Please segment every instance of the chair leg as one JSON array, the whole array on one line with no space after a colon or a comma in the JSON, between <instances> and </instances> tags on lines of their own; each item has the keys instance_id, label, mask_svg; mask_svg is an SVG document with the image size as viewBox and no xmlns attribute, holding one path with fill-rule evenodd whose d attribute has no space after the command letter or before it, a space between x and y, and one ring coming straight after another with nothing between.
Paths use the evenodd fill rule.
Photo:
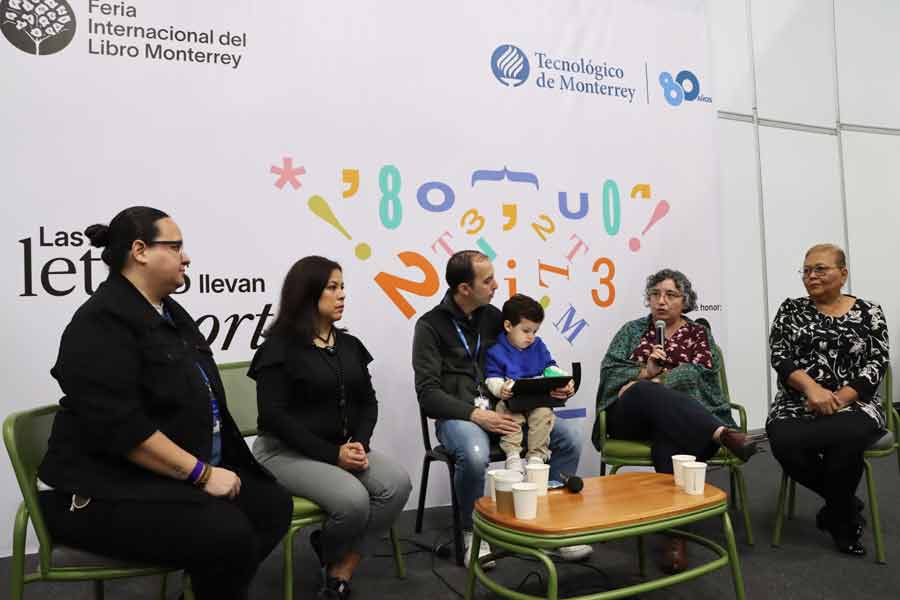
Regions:
<instances>
[{"instance_id":1,"label":"chair leg","mask_svg":"<svg viewBox=\"0 0 900 600\"><path fill-rule=\"evenodd\" d=\"M607 466L605 462L601 460L600 469L600 475L604 477L607 473Z\"/></svg>"},{"instance_id":2,"label":"chair leg","mask_svg":"<svg viewBox=\"0 0 900 600\"><path fill-rule=\"evenodd\" d=\"M27 531L28 513L23 501L20 505L15 518L14 527L13 542L10 579L11 579L11 600L23 600L25 577L25 548Z\"/></svg>"},{"instance_id":3,"label":"chair leg","mask_svg":"<svg viewBox=\"0 0 900 600\"><path fill-rule=\"evenodd\" d=\"M882 564L886 563L882 531L881 527L878 503L871 467L869 460L864 460L868 496L869 500L872 523L872 527L876 549L876 562Z\"/></svg>"},{"instance_id":4,"label":"chair leg","mask_svg":"<svg viewBox=\"0 0 900 600\"><path fill-rule=\"evenodd\" d=\"M191 579L188 573L185 572L183 575L183 596L184 600L194 600L194 596L192 588Z\"/></svg>"},{"instance_id":5,"label":"chair leg","mask_svg":"<svg viewBox=\"0 0 900 600\"><path fill-rule=\"evenodd\" d=\"M621 467L623 465L613 465L611 470L610 473L611 475L615 475Z\"/></svg>"},{"instance_id":6,"label":"chair leg","mask_svg":"<svg viewBox=\"0 0 900 600\"><path fill-rule=\"evenodd\" d=\"M745 480L740 467L734 467L733 475L737 482L737 489L739 493L739 503L743 516L747 542L749 546L754 546L753 530L751 520Z\"/></svg>"},{"instance_id":7,"label":"chair leg","mask_svg":"<svg viewBox=\"0 0 900 600\"><path fill-rule=\"evenodd\" d=\"M454 544L456 562L458 566L464 566L464 547L460 514L457 492L454 485L455 473L455 465L452 463L448 463L448 469L450 480L452 514L453 520Z\"/></svg>"},{"instance_id":8,"label":"chair leg","mask_svg":"<svg viewBox=\"0 0 900 600\"><path fill-rule=\"evenodd\" d=\"M735 510L739 508L738 497L739 492L737 489L735 478L735 473L733 465L729 465L729 474L730 494L729 496L730 508Z\"/></svg>"},{"instance_id":9,"label":"chair leg","mask_svg":"<svg viewBox=\"0 0 900 600\"><path fill-rule=\"evenodd\" d=\"M779 547L781 544L781 539L785 513L786 492L789 484L789 480L786 472L782 471L781 483L780 484L777 503L775 524L773 533L772 544L773 547Z\"/></svg>"},{"instance_id":10,"label":"chair leg","mask_svg":"<svg viewBox=\"0 0 900 600\"><path fill-rule=\"evenodd\" d=\"M294 536L302 527L295 528L291 526L285 536L283 542L283 596L284 600L293 600L294 596L293 583L293 554Z\"/></svg>"},{"instance_id":11,"label":"chair leg","mask_svg":"<svg viewBox=\"0 0 900 600\"><path fill-rule=\"evenodd\" d=\"M104 582L101 580L94 580L93 583L94 596L94 600L104 600Z\"/></svg>"},{"instance_id":12,"label":"chair leg","mask_svg":"<svg viewBox=\"0 0 900 600\"><path fill-rule=\"evenodd\" d=\"M431 461L427 455L423 461L420 483L418 504L414 531L417 534L421 533L422 529L428 482Z\"/></svg>"},{"instance_id":13,"label":"chair leg","mask_svg":"<svg viewBox=\"0 0 900 600\"><path fill-rule=\"evenodd\" d=\"M795 515L796 501L796 482L791 479L790 484L788 496L789 496L788 505L788 519L792 521Z\"/></svg>"},{"instance_id":14,"label":"chair leg","mask_svg":"<svg viewBox=\"0 0 900 600\"><path fill-rule=\"evenodd\" d=\"M390 537L392 545L394 558L396 576L401 579L406 579L406 572L405 561L400 546L395 527L391 527L390 532Z\"/></svg>"}]
</instances>

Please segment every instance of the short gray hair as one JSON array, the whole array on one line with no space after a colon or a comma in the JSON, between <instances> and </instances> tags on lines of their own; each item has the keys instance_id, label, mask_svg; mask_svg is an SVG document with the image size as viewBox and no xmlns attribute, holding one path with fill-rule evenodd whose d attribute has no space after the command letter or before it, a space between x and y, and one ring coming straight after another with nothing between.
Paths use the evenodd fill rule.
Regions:
<instances>
[{"instance_id":1,"label":"short gray hair","mask_svg":"<svg viewBox=\"0 0 900 600\"><path fill-rule=\"evenodd\" d=\"M671 269L663 269L647 277L645 292L645 305L649 306L649 295L652 289L661 282L667 279L671 279L680 293L684 294L684 304L682 314L694 311L697 307L697 294L694 290L690 281L682 272Z\"/></svg>"}]
</instances>

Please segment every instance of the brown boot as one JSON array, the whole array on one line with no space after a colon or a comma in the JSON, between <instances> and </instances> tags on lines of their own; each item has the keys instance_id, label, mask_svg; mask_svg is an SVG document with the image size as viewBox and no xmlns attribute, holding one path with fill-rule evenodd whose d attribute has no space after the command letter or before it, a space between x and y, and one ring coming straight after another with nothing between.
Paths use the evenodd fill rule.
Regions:
<instances>
[{"instance_id":1,"label":"brown boot","mask_svg":"<svg viewBox=\"0 0 900 600\"><path fill-rule=\"evenodd\" d=\"M667 541L663 551L662 559L660 563L660 567L662 571L668 574L675 574L683 572L687 567L687 554L686 543L684 539L679 537L670 537Z\"/></svg>"},{"instance_id":2,"label":"brown boot","mask_svg":"<svg viewBox=\"0 0 900 600\"><path fill-rule=\"evenodd\" d=\"M758 450L757 443L748 439L748 434L729 429L725 429L721 434L719 440L720 444L725 447L733 454L743 462L747 462Z\"/></svg>"}]
</instances>

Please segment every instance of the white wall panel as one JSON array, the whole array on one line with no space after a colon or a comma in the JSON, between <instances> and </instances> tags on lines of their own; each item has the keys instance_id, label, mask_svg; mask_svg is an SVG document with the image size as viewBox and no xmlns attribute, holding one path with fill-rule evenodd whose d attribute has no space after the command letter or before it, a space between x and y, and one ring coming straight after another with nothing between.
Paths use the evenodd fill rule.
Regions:
<instances>
[{"instance_id":1,"label":"white wall panel","mask_svg":"<svg viewBox=\"0 0 900 600\"><path fill-rule=\"evenodd\" d=\"M761 128L760 135L768 271L770 316L774 316L779 305L785 298L806 295L798 272L806 250L813 244L827 242L843 245L843 219L840 199L837 142L834 136L768 128Z\"/></svg>"},{"instance_id":2,"label":"white wall panel","mask_svg":"<svg viewBox=\"0 0 900 600\"><path fill-rule=\"evenodd\" d=\"M745 0L706 0L706 6L713 67L713 101L719 110L749 114L752 110L753 99L752 91L751 61L748 37L748 24Z\"/></svg>"},{"instance_id":3,"label":"white wall panel","mask_svg":"<svg viewBox=\"0 0 900 600\"><path fill-rule=\"evenodd\" d=\"M721 119L718 129L718 141L720 152L720 189L723 245L721 256L723 263L722 280L726 336L724 351L730 390L733 401L747 407L750 428L759 428L764 425L767 409L767 396L764 390L767 370L767 335L768 327L764 313L765 299L762 283L762 250L760 236L757 177L753 129L752 124Z\"/></svg>"},{"instance_id":4,"label":"white wall panel","mask_svg":"<svg viewBox=\"0 0 900 600\"><path fill-rule=\"evenodd\" d=\"M896 75L900 69L900 36L896 35L900 27L900 3L893 0L836 0L836 21L841 121L848 123L900 128L900 103L896 102L900 94L900 79Z\"/></svg>"},{"instance_id":5,"label":"white wall panel","mask_svg":"<svg viewBox=\"0 0 900 600\"><path fill-rule=\"evenodd\" d=\"M894 348L891 354L894 375L900 375L900 354L896 350L900 335L900 289L897 262L900 252L900 205L893 196L893 184L897 166L900 162L900 137L847 132L844 138L846 185L848 204L848 221L850 232L850 265L853 291L855 295L878 302L885 311ZM900 386L894 385L894 401L900 401Z\"/></svg>"},{"instance_id":6,"label":"white wall panel","mask_svg":"<svg viewBox=\"0 0 900 600\"><path fill-rule=\"evenodd\" d=\"M834 88L834 60L832 3L822 0L752 0L751 11L757 79L758 108L760 117L833 127L835 123Z\"/></svg>"}]
</instances>

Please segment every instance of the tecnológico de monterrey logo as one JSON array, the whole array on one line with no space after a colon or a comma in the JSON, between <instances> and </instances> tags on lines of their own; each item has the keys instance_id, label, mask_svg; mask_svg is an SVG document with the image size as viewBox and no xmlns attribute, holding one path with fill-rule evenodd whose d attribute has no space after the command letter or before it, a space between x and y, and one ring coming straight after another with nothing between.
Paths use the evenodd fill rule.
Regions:
<instances>
[{"instance_id":1,"label":"tecnol\u00f3gico de monterrey logo","mask_svg":"<svg viewBox=\"0 0 900 600\"><path fill-rule=\"evenodd\" d=\"M522 85L528 78L530 71L530 67L529 62L524 52L516 46L507 44L496 47L491 57L491 66L493 73L499 82L506 86L515 87Z\"/></svg>"}]
</instances>

